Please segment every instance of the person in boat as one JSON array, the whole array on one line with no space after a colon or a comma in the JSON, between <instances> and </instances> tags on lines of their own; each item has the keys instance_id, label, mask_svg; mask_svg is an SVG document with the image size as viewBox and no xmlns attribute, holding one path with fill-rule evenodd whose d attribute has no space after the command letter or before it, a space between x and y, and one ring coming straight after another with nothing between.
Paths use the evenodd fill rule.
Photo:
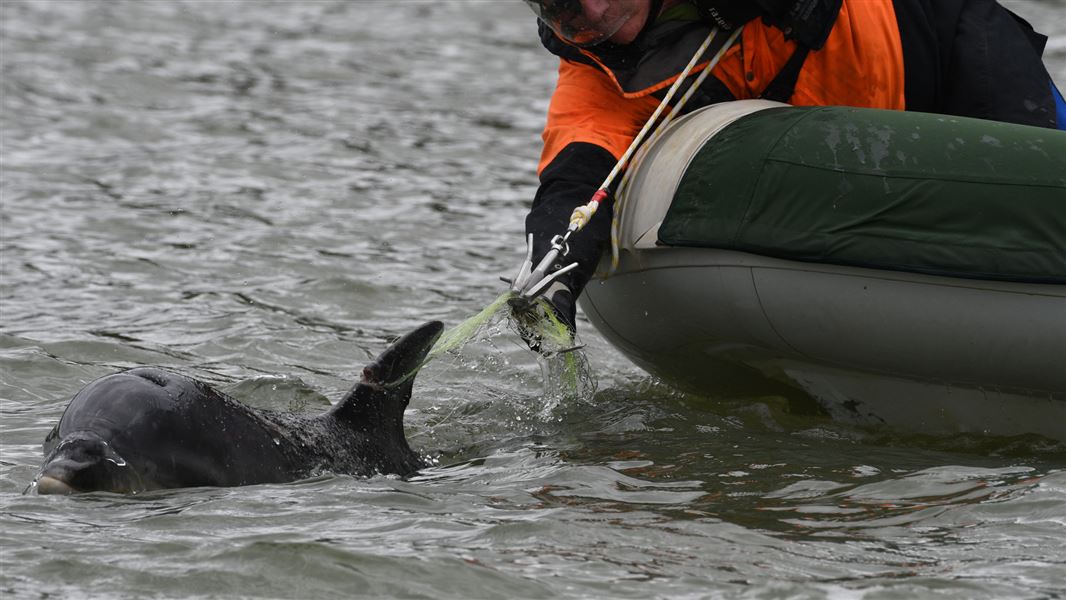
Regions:
<instances>
[{"instance_id":1,"label":"person in boat","mask_svg":"<svg viewBox=\"0 0 1066 600\"><path fill-rule=\"evenodd\" d=\"M547 253L553 237L566 231L573 209L588 202L711 30L743 30L686 106L684 112L719 102L759 98L806 106L839 105L950 114L1066 130L1066 103L1056 89L1041 59L1047 38L994 0L524 0L538 16L541 43L560 59L558 81L550 103L538 171L540 183L526 220L527 235L531 234L533 265ZM610 196L585 228L568 240L569 252L554 268L576 261L577 267L555 280L543 295L573 333L576 300L596 268L610 235ZM697 72L714 52L707 51Z\"/></svg>"}]
</instances>

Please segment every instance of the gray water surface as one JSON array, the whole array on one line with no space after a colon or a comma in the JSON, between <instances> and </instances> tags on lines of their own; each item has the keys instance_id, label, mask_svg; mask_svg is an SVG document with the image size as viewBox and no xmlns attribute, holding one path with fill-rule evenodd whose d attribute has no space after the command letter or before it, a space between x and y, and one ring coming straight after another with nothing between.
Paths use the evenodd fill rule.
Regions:
<instances>
[{"instance_id":1,"label":"gray water surface","mask_svg":"<svg viewBox=\"0 0 1066 600\"><path fill-rule=\"evenodd\" d=\"M1066 596L1066 447L1037 439L916 438L788 415L778 399L715 402L677 393L641 373L580 322L599 391L570 398L545 383L540 366L509 331L469 346L460 355L437 360L420 373L407 419L408 436L433 465L411 479L329 476L282 485L70 497L22 495L41 460L41 443L74 392L96 377L124 368L157 364L204 380L255 406L312 413L334 403L389 340L432 318L454 326L496 298L523 253L522 222L534 189L540 130L555 74L554 60L538 46L534 21L521 3L497 1L146 2L5 1L0 4L2 176L0 200L0 597L73 597L778 598L1060 598ZM1066 83L1066 6L1059 0L1007 3L1052 36L1047 61L1060 86Z\"/></svg>"}]
</instances>

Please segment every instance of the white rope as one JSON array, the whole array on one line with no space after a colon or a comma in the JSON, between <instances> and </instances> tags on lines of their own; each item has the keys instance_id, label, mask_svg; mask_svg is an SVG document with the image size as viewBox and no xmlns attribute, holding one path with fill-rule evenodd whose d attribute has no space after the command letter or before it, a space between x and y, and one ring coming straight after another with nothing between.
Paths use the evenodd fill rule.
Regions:
<instances>
[{"instance_id":1,"label":"white rope","mask_svg":"<svg viewBox=\"0 0 1066 600\"><path fill-rule=\"evenodd\" d=\"M599 192L606 192L615 178L624 168L647 134L653 127L666 107L696 65L718 33L718 28L713 28L710 33L695 53L685 68L671 86L663 99L601 185L591 201L587 204L577 207L572 214L570 220L570 231L576 231L582 229L588 222L596 211L601 201L606 195Z\"/></svg>"},{"instance_id":2,"label":"white rope","mask_svg":"<svg viewBox=\"0 0 1066 600\"><path fill-rule=\"evenodd\" d=\"M680 112L738 37L743 27L736 29L721 47L667 116L656 128L648 142L649 146L665 131L667 127ZM619 232L622 197L616 197L613 211L611 227L611 247L612 257L609 275L616 271L620 260L620 251ZM686 68L651 118L645 125L645 130L653 123L680 83L686 78L690 68ZM707 39L694 56L690 63L690 67L700 58L716 35L719 29L713 28ZM619 190L625 187L633 171L627 170L619 184ZM627 160L635 146L631 145L629 150L623 160ZM612 172L612 176L605 183L604 189L616 173ZM621 160L615 167L616 171L622 163ZM641 136L645 133L642 129Z\"/></svg>"}]
</instances>

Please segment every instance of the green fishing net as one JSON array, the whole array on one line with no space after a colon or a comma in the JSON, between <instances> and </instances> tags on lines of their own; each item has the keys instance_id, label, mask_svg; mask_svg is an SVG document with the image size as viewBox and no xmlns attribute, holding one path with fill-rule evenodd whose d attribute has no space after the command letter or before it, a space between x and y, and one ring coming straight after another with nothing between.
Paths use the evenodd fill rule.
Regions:
<instances>
[{"instance_id":1,"label":"green fishing net","mask_svg":"<svg viewBox=\"0 0 1066 600\"><path fill-rule=\"evenodd\" d=\"M509 302L514 296L512 291L503 294L475 315L443 333L420 366L392 386L412 377L423 365L447 353L458 354L466 344L480 340L482 336L498 334L503 328L497 327L506 318L508 328L523 339L536 339L539 346L537 357L544 379L545 393L552 406L565 399L578 398L590 398L595 391L596 383L586 357L576 339L543 298L538 298L527 309L517 312L512 310Z\"/></svg>"}]
</instances>

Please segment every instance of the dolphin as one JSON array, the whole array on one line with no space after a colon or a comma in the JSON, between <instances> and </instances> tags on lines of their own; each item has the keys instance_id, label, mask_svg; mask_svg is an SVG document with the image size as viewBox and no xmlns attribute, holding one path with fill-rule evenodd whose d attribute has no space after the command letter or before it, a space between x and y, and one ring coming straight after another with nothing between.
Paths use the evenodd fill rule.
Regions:
<instances>
[{"instance_id":1,"label":"dolphin","mask_svg":"<svg viewBox=\"0 0 1066 600\"><path fill-rule=\"evenodd\" d=\"M148 366L108 375L89 383L73 397L60 420L44 441L44 461L32 485L40 495L96 491L131 493L159 489L205 486L228 486L288 482L322 472L368 476L377 473L407 475L424 466L423 459L410 448L404 434L403 415L411 396L414 377L444 327L434 320L399 338L362 372L361 380L334 406L319 416L303 417L253 409L195 379Z\"/></svg>"}]
</instances>

